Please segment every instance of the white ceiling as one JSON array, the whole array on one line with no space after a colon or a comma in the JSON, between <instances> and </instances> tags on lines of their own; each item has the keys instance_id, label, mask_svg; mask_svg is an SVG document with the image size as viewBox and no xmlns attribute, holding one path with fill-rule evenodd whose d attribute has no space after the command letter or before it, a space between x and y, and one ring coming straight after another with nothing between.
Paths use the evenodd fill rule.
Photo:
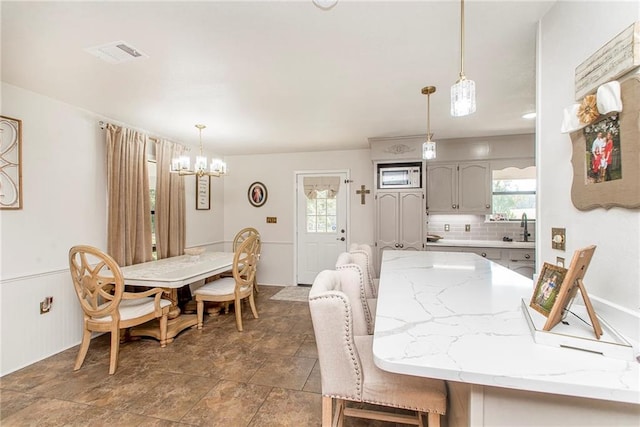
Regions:
<instances>
[{"instance_id":1,"label":"white ceiling","mask_svg":"<svg viewBox=\"0 0 640 427\"><path fill-rule=\"evenodd\" d=\"M368 148L368 138L426 134L426 97L419 92L427 84L438 88L431 97L431 129L435 139L527 133L534 132L534 122L520 116L535 109L535 51L537 22L555 1L465 1L465 74L477 84L477 113L463 118L450 118L449 90L460 72L460 3L456 0L426 1L341 1L327 12L306 1L162 2L1 2L2 81L87 109L105 117L188 145L198 144L196 123L207 124L202 141L214 152L226 155L359 148ZM86 52L86 48L122 40L146 54L149 58L112 65Z\"/></svg>"}]
</instances>

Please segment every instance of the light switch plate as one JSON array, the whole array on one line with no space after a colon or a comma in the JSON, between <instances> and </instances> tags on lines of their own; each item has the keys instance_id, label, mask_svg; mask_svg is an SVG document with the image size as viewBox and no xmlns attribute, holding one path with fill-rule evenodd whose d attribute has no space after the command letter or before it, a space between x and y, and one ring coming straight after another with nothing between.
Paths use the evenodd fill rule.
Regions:
<instances>
[{"instance_id":1,"label":"light switch plate","mask_svg":"<svg viewBox=\"0 0 640 427\"><path fill-rule=\"evenodd\" d=\"M552 237L551 239L552 249L565 250L566 240L566 228L552 228Z\"/></svg>"}]
</instances>

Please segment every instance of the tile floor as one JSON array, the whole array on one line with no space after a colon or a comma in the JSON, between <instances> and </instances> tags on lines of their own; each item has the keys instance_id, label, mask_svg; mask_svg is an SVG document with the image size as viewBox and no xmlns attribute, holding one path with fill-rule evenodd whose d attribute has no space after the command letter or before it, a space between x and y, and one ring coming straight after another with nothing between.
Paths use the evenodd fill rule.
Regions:
<instances>
[{"instance_id":1,"label":"tile floor","mask_svg":"<svg viewBox=\"0 0 640 427\"><path fill-rule=\"evenodd\" d=\"M204 329L187 329L165 348L161 348L156 340L148 339L121 344L118 369L114 375L108 375L109 349L109 333L93 339L82 369L73 372L77 346L0 378L0 423L3 427L20 426L241 426L319 426L321 422L320 372L309 310L306 302L278 301L269 299L282 288L262 285L256 301L260 318L254 319L247 307L243 312L244 332L237 332L233 313L205 318ZM346 418L345 426L392 426L396 424Z\"/></svg>"}]
</instances>

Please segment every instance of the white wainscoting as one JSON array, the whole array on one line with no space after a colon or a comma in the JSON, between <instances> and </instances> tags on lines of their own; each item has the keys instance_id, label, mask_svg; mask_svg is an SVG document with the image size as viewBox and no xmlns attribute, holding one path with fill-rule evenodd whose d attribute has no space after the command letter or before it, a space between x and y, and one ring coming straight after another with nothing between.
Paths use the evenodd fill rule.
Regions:
<instances>
[{"instance_id":1,"label":"white wainscoting","mask_svg":"<svg viewBox=\"0 0 640 427\"><path fill-rule=\"evenodd\" d=\"M5 280L0 284L1 332L1 346L0 375L4 375L22 368L80 343L82 335L82 313L73 286L68 268ZM53 296L53 303L50 312L40 315L39 302L48 296ZM70 364L69 369L74 369Z\"/></svg>"}]
</instances>

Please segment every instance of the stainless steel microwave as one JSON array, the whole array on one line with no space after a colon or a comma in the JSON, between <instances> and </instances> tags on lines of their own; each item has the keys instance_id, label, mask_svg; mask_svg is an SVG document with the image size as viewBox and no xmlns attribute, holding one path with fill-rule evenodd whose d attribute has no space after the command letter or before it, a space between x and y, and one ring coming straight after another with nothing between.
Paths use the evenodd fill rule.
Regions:
<instances>
[{"instance_id":1,"label":"stainless steel microwave","mask_svg":"<svg viewBox=\"0 0 640 427\"><path fill-rule=\"evenodd\" d=\"M378 170L378 189L398 189L421 188L421 169L420 165L405 165L401 166L395 165L379 165Z\"/></svg>"}]
</instances>

